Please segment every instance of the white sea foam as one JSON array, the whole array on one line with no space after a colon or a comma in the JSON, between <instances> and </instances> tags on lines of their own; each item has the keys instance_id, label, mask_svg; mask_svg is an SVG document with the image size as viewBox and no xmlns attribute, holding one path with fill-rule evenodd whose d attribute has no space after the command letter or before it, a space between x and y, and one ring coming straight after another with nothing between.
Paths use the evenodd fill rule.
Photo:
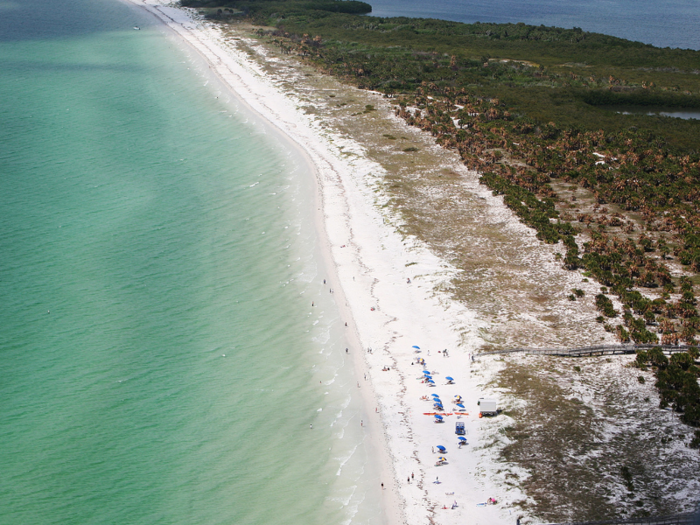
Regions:
<instances>
[{"instance_id":1,"label":"white sea foam","mask_svg":"<svg viewBox=\"0 0 700 525\"><path fill-rule=\"evenodd\" d=\"M355 445L345 457L335 458L334 459L339 462L339 466L336 472L336 476L340 476L343 468L347 463L354 455L359 445Z\"/></svg>"}]
</instances>

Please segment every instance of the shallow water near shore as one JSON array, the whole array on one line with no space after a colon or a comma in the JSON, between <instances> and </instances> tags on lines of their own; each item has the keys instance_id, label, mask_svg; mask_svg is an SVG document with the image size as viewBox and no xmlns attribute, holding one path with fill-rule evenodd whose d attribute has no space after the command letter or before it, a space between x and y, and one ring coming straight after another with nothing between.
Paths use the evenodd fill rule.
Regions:
<instances>
[{"instance_id":1,"label":"shallow water near shore","mask_svg":"<svg viewBox=\"0 0 700 525\"><path fill-rule=\"evenodd\" d=\"M3 36L0 42L1 181L0 276L0 372L2 379L0 523L25 523L379 523L374 473L359 424L362 415L338 311L322 281L326 271L320 261L318 233L313 226L313 180L303 159L268 128L218 90L197 57L141 12L116 1L37 0L3 4Z\"/></svg>"}]
</instances>

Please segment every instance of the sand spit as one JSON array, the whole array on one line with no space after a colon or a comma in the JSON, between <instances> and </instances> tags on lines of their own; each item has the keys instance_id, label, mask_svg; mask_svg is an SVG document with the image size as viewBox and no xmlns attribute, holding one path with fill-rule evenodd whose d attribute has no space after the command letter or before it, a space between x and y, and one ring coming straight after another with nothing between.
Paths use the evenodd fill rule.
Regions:
<instances>
[{"instance_id":1,"label":"sand spit","mask_svg":"<svg viewBox=\"0 0 700 525\"><path fill-rule=\"evenodd\" d=\"M438 150L431 138L393 118L389 102L380 95L343 86L329 78L314 86L298 65L291 65L241 34L225 33L222 27L199 20L193 13L158 0L127 0L153 13L207 60L211 69L243 102L278 129L306 156L317 180L317 220L328 266L328 281L347 324L358 382L365 401L367 436L381 462L385 522L391 524L513 524L526 507L531 523L540 508L519 489L533 471L502 462L502 452L510 441L505 430L518 424L505 413L493 420L478 418L477 398L500 394L509 409L518 409L517 395L502 385L504 362L499 358L471 359L481 348L492 345L585 344L613 341L596 323L592 300L598 286L554 263L555 246L544 246L501 202L478 183L478 174L468 171L454 154L440 149L440 166L433 159ZM462 235L430 238L431 251L407 226L402 212L420 201L431 202L424 218L450 234L450 222L441 223L442 210L460 205ZM448 413L454 412L453 396L462 395L469 416L445 415L445 423L435 424L430 396L438 393ZM565 298L575 285L586 290L586 299L572 303ZM458 448L455 422L465 422L467 445ZM454 301L455 282L469 285L473 292ZM452 258L456 242L470 247L466 260ZM434 388L423 382L423 367L415 361L422 357L435 382ZM428 183L436 176L451 181L439 191ZM402 151L414 144L418 150L408 162ZM447 465L435 465L441 454L447 459ZM436 453L438 444L447 448L447 454ZM413 171L423 174L410 181ZM498 503L484 506L490 497ZM509 287L516 292L502 294Z\"/></svg>"},{"instance_id":2,"label":"sand spit","mask_svg":"<svg viewBox=\"0 0 700 525\"><path fill-rule=\"evenodd\" d=\"M374 193L384 174L383 167L367 159L359 145L327 128L300 109L305 104L265 75L261 68L214 26L197 20L190 12L153 0L131 2L148 10L188 42L247 105L283 132L307 155L317 174L321 228L325 233L329 258L333 268L328 281L355 337L356 373L367 396L367 428L393 480L384 480L386 523L514 523L508 502L523 496L502 493L477 471L483 457L473 451L479 444L479 422L475 403L481 393L469 379L470 355L481 343L475 335L480 323L473 313L435 293L435 288L450 278L454 270L416 241L403 239L380 213L381 195ZM466 423L469 445L458 449L454 426L457 416L446 416L447 423L435 424L433 417L422 414L432 411L432 404L419 398L437 392L451 411L451 398L458 393L467 400L470 415L462 418ZM438 385L432 389L421 381L423 367L412 363L419 356L424 358ZM447 446L448 465L434 466L438 456L431 451L438 445ZM498 505L476 506L494 497ZM445 375L455 378L455 385L445 385ZM448 348L450 358L438 352ZM421 346L419 354L412 346Z\"/></svg>"}]
</instances>

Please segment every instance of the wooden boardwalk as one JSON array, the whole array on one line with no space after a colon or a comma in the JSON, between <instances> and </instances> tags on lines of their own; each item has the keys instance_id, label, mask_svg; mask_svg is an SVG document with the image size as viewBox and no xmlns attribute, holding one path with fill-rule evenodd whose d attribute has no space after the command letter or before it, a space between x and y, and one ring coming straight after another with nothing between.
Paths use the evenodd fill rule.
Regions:
<instances>
[{"instance_id":1,"label":"wooden boardwalk","mask_svg":"<svg viewBox=\"0 0 700 525\"><path fill-rule=\"evenodd\" d=\"M573 348L520 348L482 352L477 356L492 355L503 355L515 353L524 353L536 355L549 355L567 357L574 357L595 356L625 354L634 354L638 350L648 350L656 347L660 347L664 353L671 354L679 352L685 352L692 347L685 345L681 346L671 345L635 344L629 344L625 345L603 345Z\"/></svg>"},{"instance_id":2,"label":"wooden boardwalk","mask_svg":"<svg viewBox=\"0 0 700 525\"><path fill-rule=\"evenodd\" d=\"M634 518L611 520L607 520L587 522L569 522L557 524L546 524L549 525L700 525L700 514L692 514L681 514L672 516L662 517Z\"/></svg>"}]
</instances>

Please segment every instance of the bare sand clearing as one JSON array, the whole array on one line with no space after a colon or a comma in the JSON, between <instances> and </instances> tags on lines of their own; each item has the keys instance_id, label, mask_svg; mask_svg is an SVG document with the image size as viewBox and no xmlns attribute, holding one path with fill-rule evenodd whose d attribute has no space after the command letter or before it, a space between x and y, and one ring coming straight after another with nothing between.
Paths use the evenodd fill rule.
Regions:
<instances>
[{"instance_id":1,"label":"bare sand clearing","mask_svg":"<svg viewBox=\"0 0 700 525\"><path fill-rule=\"evenodd\" d=\"M488 323L443 292L458 271L413 238L400 235L381 209L389 198L381 190L385 169L368 158L360 145L304 111L305 100L273 78L234 41L225 37L217 26L200 21L187 10L175 8L160 0L127 0L147 10L190 44L241 100L280 131L306 156L317 180L317 220L328 268L328 287L333 289L342 315L347 322L358 383L366 404L365 429L380 461L386 524L514 524L519 513L515 503L526 498L516 486L496 482L498 447L491 447L493 426L478 417L477 398L489 395L489 383L501 366L494 358L472 361L472 354L485 344L480 334L488 328ZM468 416L448 415L441 424L425 412L433 412L430 394L439 394L448 413L454 412L453 396L462 395ZM517 227L517 222L501 201L486 195L490 209L498 209ZM467 445L459 447L454 423L465 422ZM423 369L432 372L435 387L423 382ZM439 455L448 459L446 465L436 465ZM418 357L426 360L425 368L415 362ZM437 453L437 446L446 446L446 454ZM498 425L506 425L509 418L502 416ZM484 505L492 497L498 504ZM447 384L446 376L454 378L453 384Z\"/></svg>"}]
</instances>

